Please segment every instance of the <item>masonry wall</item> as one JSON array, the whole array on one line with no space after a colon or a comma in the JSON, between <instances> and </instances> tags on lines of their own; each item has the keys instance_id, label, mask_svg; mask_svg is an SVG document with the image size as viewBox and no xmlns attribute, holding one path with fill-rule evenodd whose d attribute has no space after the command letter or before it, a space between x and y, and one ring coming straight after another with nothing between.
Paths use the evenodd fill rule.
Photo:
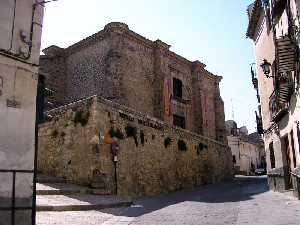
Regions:
<instances>
[{"instance_id":1,"label":"masonry wall","mask_svg":"<svg viewBox=\"0 0 300 225\"><path fill-rule=\"evenodd\" d=\"M94 97L48 112L53 116L52 120L40 126L39 135L38 169L43 173L66 178L72 182L88 185L95 183L102 183L101 187L110 193L114 193L115 187L114 166L110 150L112 141L118 142L120 148L117 165L117 172L118 194L122 195L137 196L152 195L160 193L174 191L178 189L223 181L232 178L232 156L229 149L226 145L185 130L172 127L161 121L112 102L99 98ZM125 127L129 126L137 129L136 140L132 137L126 137ZM109 133L110 129L118 130L124 135L124 139L110 137ZM84 119L88 116L88 123L81 125L80 122L75 123L79 111ZM182 151L178 149L178 139L186 143L187 151ZM167 138L171 139L170 145L164 146Z\"/></svg>"},{"instance_id":2,"label":"masonry wall","mask_svg":"<svg viewBox=\"0 0 300 225\"><path fill-rule=\"evenodd\" d=\"M116 65L116 69L115 74L119 76L119 91L118 95L121 100L117 102L119 102L138 111L145 113L151 116L154 116L154 100L155 92L154 83L157 82L154 70L154 60L153 55L154 50L151 46L147 46L141 43L136 41L132 41L129 37L122 35L111 34L112 36L111 41L115 42L114 43L114 47L115 51L119 52L120 57L117 63L114 59L109 60L111 65Z\"/></svg>"},{"instance_id":3,"label":"masonry wall","mask_svg":"<svg viewBox=\"0 0 300 225\"><path fill-rule=\"evenodd\" d=\"M226 143L223 102L220 95L219 84L221 77L212 74L205 69L205 65L197 61L191 62L169 50L170 46L159 40L151 41L130 30L126 24L120 23L108 23L103 30L63 50L66 67L64 76L60 76L60 71L55 72L58 59L53 59L52 52L60 52L60 48L52 45L44 51L46 55L42 57L42 70L49 71L48 84L59 92L64 87L61 93L53 94L63 98L65 103L84 98L95 94L124 105L162 120L173 125L173 115L185 116L186 129ZM165 105L164 98L164 82L167 78L170 82L170 92L173 93L173 78L181 79L182 83L182 99L176 99L172 95L170 102L171 113L167 116L164 110ZM63 77L62 84L53 84L61 80L56 77ZM58 53L54 58L60 58ZM56 63L49 63L51 60Z\"/></svg>"},{"instance_id":4,"label":"masonry wall","mask_svg":"<svg viewBox=\"0 0 300 225\"><path fill-rule=\"evenodd\" d=\"M47 83L47 88L54 92L45 96L45 110L48 110L54 107L60 106L64 104L68 101L67 88L67 82L66 63L65 56L62 49L57 47L54 51L44 51L48 54L46 58L43 54L40 58L40 65L39 71L40 75L44 76Z\"/></svg>"}]
</instances>

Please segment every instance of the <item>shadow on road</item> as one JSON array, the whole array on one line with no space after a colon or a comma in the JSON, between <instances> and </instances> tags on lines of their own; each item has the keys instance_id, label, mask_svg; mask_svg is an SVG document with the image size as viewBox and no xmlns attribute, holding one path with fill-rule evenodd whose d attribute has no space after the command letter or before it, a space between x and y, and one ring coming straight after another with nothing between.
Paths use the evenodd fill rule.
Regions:
<instances>
[{"instance_id":1,"label":"shadow on road","mask_svg":"<svg viewBox=\"0 0 300 225\"><path fill-rule=\"evenodd\" d=\"M256 177L236 176L232 182L202 186L197 188L186 190L178 191L174 193L169 194L157 195L159 196L141 198L134 201L134 205L128 208L124 209L121 213L117 212L119 213L109 212L117 216L137 217L172 205L177 204L188 201L195 202L212 203L236 202L250 200L254 196L268 191L267 182L266 176ZM102 211L107 213L106 209Z\"/></svg>"}]
</instances>

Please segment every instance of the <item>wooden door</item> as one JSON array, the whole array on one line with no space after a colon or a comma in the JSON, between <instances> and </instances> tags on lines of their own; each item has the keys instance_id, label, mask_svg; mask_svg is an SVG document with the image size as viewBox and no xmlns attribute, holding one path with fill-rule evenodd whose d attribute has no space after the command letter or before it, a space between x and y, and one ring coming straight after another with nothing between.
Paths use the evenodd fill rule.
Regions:
<instances>
[{"instance_id":1,"label":"wooden door","mask_svg":"<svg viewBox=\"0 0 300 225\"><path fill-rule=\"evenodd\" d=\"M293 154L291 148L291 146L289 141L289 137L288 135L283 138L283 149L286 154L287 171L288 181L288 188L289 190L292 186L291 172L293 167Z\"/></svg>"}]
</instances>

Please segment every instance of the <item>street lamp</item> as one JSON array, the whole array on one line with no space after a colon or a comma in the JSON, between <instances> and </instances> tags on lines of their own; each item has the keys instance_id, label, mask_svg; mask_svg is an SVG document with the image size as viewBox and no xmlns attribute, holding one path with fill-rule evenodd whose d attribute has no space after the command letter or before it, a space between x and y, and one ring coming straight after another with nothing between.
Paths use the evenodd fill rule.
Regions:
<instances>
[{"instance_id":1,"label":"street lamp","mask_svg":"<svg viewBox=\"0 0 300 225\"><path fill-rule=\"evenodd\" d=\"M265 59L264 59L262 64L260 65L263 70L263 71L267 78L272 77L274 76L269 76L269 75L271 72L271 64Z\"/></svg>"}]
</instances>

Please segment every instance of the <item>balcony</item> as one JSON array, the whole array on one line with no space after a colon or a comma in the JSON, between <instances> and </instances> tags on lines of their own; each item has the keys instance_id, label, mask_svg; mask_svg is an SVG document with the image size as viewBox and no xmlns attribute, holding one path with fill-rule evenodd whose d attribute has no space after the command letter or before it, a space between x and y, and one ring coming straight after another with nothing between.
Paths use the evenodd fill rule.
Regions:
<instances>
[{"instance_id":1,"label":"balcony","mask_svg":"<svg viewBox=\"0 0 300 225\"><path fill-rule=\"evenodd\" d=\"M285 82L285 83L281 81L279 88L274 90L270 97L269 98L269 108L272 122L279 122L282 118L288 111L289 102L292 94L292 86L287 82Z\"/></svg>"},{"instance_id":2,"label":"balcony","mask_svg":"<svg viewBox=\"0 0 300 225\"><path fill-rule=\"evenodd\" d=\"M272 6L273 16L276 18L274 19L278 19L282 14L284 10L287 3L287 0L273 0L272 2Z\"/></svg>"},{"instance_id":3,"label":"balcony","mask_svg":"<svg viewBox=\"0 0 300 225\"><path fill-rule=\"evenodd\" d=\"M286 74L292 71L295 71L295 65L297 53L297 47L296 45L289 36L286 35L284 36L276 39L276 61L278 73L278 75L281 75Z\"/></svg>"}]
</instances>

